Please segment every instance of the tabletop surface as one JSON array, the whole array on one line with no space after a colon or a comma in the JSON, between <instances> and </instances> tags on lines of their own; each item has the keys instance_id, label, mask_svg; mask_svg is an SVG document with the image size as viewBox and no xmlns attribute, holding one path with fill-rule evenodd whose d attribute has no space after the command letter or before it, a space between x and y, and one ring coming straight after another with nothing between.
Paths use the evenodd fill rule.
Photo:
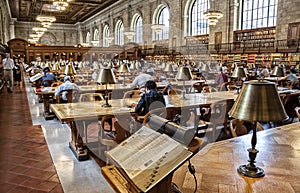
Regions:
<instances>
[{"instance_id":1,"label":"tabletop surface","mask_svg":"<svg viewBox=\"0 0 300 193\"><path fill-rule=\"evenodd\" d=\"M108 108L103 108L102 105L106 102L104 101L83 102L77 103L55 104L51 104L50 108L57 116L61 121L67 121L77 119L75 120L80 120L98 117L98 118L107 115L125 114L127 113L129 114L134 112L134 108L130 108L132 104L137 104L140 98L131 98L127 99L115 99L107 101L113 106ZM230 91L224 91L220 92L215 92L203 94L202 93L188 94L186 96L187 100L180 100L180 95L165 95L165 99L167 107L191 107L200 105L216 103L216 102L229 99L236 99L237 95Z\"/></svg>"},{"instance_id":2,"label":"tabletop surface","mask_svg":"<svg viewBox=\"0 0 300 193\"><path fill-rule=\"evenodd\" d=\"M300 137L300 122L295 123L266 130L257 133L257 144L256 148L259 152L256 159L256 165L264 169L266 175L261 178L251 178L240 175L237 171L239 165L247 164L248 156L247 149L251 147L251 140L252 134L246 135L240 137L209 144L193 157L191 161L195 168L198 182L198 192L213 193L221 193L225 192L236 193L291 193L300 192ZM194 182L191 175L189 174L187 164L177 170L173 177L173 181L180 187L183 192L189 193L193 192Z\"/></svg>"}]
</instances>

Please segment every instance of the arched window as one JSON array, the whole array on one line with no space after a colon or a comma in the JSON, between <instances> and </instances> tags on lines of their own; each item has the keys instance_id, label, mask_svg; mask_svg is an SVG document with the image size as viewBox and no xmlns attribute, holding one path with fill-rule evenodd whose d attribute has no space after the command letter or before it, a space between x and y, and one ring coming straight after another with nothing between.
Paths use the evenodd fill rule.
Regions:
<instances>
[{"instance_id":1,"label":"arched window","mask_svg":"<svg viewBox=\"0 0 300 193\"><path fill-rule=\"evenodd\" d=\"M91 41L90 36L90 32L87 32L86 38L86 42L85 43L89 45Z\"/></svg>"},{"instance_id":2,"label":"arched window","mask_svg":"<svg viewBox=\"0 0 300 193\"><path fill-rule=\"evenodd\" d=\"M197 35L208 34L209 32L209 27L208 20L205 18L203 13L209 9L210 8L209 1L210 0L195 0L192 4L189 16L190 16L190 24L189 22L190 31L189 35L193 36Z\"/></svg>"},{"instance_id":3,"label":"arched window","mask_svg":"<svg viewBox=\"0 0 300 193\"><path fill-rule=\"evenodd\" d=\"M100 30L96 29L94 31L94 37L92 42L94 46L98 46L99 44L99 31Z\"/></svg>"},{"instance_id":4,"label":"arched window","mask_svg":"<svg viewBox=\"0 0 300 193\"><path fill-rule=\"evenodd\" d=\"M133 27L131 27L134 31L135 32L135 36L133 38L133 42L140 43L143 41L143 37L141 36L143 36L142 27L143 27L142 20L141 16L137 14L136 13L133 17L132 23L131 26Z\"/></svg>"},{"instance_id":5,"label":"arched window","mask_svg":"<svg viewBox=\"0 0 300 193\"><path fill-rule=\"evenodd\" d=\"M108 25L105 25L103 29L103 47L109 47L110 45L110 41L107 39L110 38L110 31Z\"/></svg>"},{"instance_id":6,"label":"arched window","mask_svg":"<svg viewBox=\"0 0 300 193\"><path fill-rule=\"evenodd\" d=\"M124 28L123 24L121 20L118 20L116 24L116 28L114 29L116 29L115 36L115 43L118 45L123 45L124 43Z\"/></svg>"},{"instance_id":7,"label":"arched window","mask_svg":"<svg viewBox=\"0 0 300 193\"><path fill-rule=\"evenodd\" d=\"M155 12L156 12L155 17L153 24L159 24L163 25L163 27L162 29L158 31L159 30L154 30L155 35L154 36L154 40L159 40L168 39L169 37L169 25L170 13L168 7L167 7L164 5L160 5Z\"/></svg>"},{"instance_id":8,"label":"arched window","mask_svg":"<svg viewBox=\"0 0 300 193\"><path fill-rule=\"evenodd\" d=\"M274 26L276 25L277 13L277 0L241 0L241 29L251 29L265 27L269 27Z\"/></svg>"}]
</instances>

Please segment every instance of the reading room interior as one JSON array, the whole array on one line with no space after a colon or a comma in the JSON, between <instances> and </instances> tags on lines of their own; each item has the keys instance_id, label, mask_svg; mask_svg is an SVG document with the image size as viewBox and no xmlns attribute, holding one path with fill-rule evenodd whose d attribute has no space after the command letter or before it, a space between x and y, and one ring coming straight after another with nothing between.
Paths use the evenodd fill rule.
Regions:
<instances>
[{"instance_id":1,"label":"reading room interior","mask_svg":"<svg viewBox=\"0 0 300 193\"><path fill-rule=\"evenodd\" d=\"M0 1L0 192L12 193L186 193L300 193L300 0L4 0Z\"/></svg>"}]
</instances>

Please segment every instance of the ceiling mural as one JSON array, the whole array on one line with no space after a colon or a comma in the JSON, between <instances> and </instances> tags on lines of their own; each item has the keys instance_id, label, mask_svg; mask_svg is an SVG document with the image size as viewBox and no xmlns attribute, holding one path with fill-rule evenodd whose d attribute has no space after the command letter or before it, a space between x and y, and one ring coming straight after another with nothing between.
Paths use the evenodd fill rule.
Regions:
<instances>
[{"instance_id":1,"label":"ceiling mural","mask_svg":"<svg viewBox=\"0 0 300 193\"><path fill-rule=\"evenodd\" d=\"M8 0L11 12L13 18L17 18L18 21L22 21L35 22L38 15L56 16L56 23L74 24L78 22L82 22L83 21L114 3L119 0L61 0L59 1L69 3L65 10L60 9L55 5L53 5L54 0Z\"/></svg>"}]
</instances>

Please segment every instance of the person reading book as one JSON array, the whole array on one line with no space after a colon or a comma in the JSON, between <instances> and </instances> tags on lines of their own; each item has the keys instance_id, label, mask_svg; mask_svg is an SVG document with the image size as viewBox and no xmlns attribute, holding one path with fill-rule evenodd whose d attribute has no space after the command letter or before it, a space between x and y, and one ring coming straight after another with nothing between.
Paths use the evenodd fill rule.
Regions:
<instances>
[{"instance_id":1,"label":"person reading book","mask_svg":"<svg viewBox=\"0 0 300 193\"><path fill-rule=\"evenodd\" d=\"M155 82L156 81L150 80L145 83L145 92L141 97L138 103L135 108L135 112L140 116L144 116L145 115L150 111L157 108L161 108L166 106L166 103L164 98L163 93L157 91L157 86Z\"/></svg>"}]
</instances>

